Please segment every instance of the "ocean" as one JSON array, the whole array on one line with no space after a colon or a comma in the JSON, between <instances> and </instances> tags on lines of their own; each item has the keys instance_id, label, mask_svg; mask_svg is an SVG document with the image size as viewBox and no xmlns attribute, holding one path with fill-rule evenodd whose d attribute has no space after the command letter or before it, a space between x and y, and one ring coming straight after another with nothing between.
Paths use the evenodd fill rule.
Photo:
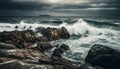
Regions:
<instances>
[{"instance_id":1,"label":"ocean","mask_svg":"<svg viewBox=\"0 0 120 69\"><path fill-rule=\"evenodd\" d=\"M50 42L53 44L65 44L69 45L71 50L68 51L63 54L63 57L73 61L78 61L76 62L83 61L85 57L90 49L94 44L100 44L108 46L113 48L117 50L120 50L120 19L118 18L108 18L88 17L55 17L0 17L0 32L4 31L25 30L32 30L36 32L38 31L38 28L42 27L46 28L49 27L56 28L60 28L64 26L67 29L71 36L69 39L63 39L52 41ZM38 33L38 36L42 36L42 34L40 33Z\"/></svg>"}]
</instances>

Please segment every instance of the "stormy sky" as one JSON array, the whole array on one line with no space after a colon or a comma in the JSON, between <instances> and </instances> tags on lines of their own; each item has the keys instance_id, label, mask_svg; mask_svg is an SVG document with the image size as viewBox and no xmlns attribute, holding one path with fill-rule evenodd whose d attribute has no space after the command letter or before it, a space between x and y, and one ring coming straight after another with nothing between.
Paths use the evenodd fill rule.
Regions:
<instances>
[{"instance_id":1,"label":"stormy sky","mask_svg":"<svg viewBox=\"0 0 120 69\"><path fill-rule=\"evenodd\" d=\"M112 16L110 17L115 16L120 16L120 0L0 0L0 16L35 16L49 14L49 15L62 16Z\"/></svg>"}]
</instances>

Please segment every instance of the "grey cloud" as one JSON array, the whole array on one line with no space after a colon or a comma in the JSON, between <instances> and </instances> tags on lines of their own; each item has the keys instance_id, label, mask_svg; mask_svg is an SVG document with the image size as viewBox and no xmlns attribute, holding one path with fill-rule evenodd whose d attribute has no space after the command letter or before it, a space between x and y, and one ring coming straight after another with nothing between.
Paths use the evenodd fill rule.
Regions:
<instances>
[{"instance_id":1,"label":"grey cloud","mask_svg":"<svg viewBox=\"0 0 120 69\"><path fill-rule=\"evenodd\" d=\"M23 15L21 14L25 13L25 15L38 15L39 13L44 14L60 15L62 14L65 15L79 15L77 14L82 15L97 15L101 14L112 15L120 16L117 14L119 14L120 8L120 0L57 0L59 1L55 0L50 0L52 1L48 0L0 0L0 15L11 15L9 14L18 15ZM57 2L54 2L55 1Z\"/></svg>"}]
</instances>

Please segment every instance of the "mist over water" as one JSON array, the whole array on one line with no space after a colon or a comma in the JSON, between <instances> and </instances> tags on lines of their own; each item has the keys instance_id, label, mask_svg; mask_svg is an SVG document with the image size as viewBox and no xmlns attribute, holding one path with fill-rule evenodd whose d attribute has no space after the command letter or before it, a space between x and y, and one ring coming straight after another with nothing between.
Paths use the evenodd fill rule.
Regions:
<instances>
[{"instance_id":1,"label":"mist over water","mask_svg":"<svg viewBox=\"0 0 120 69\"><path fill-rule=\"evenodd\" d=\"M120 27L119 23L114 22L114 21L111 23L102 21L101 19L101 21L97 21L89 20L79 19L76 21L73 19L74 20L73 23L69 23L70 21L70 19L67 23L67 21L62 21L62 23L58 22L60 24L50 23L39 22L33 23L29 23L22 21L19 23L13 23L15 24L9 23L0 23L0 32L5 31L21 30L25 30L29 29L31 30L38 31L36 30L38 27L42 27L47 28L47 27L60 28L64 26L67 29L71 36L71 38L66 40L61 39L61 40L52 41L51 43L58 44L63 44L61 43L68 44L70 46L71 50L63 54L64 57L74 60L80 61L84 60L84 58L88 51L91 47L92 45L97 44L101 44L111 47L115 49L120 50L119 46L120 44Z\"/></svg>"}]
</instances>

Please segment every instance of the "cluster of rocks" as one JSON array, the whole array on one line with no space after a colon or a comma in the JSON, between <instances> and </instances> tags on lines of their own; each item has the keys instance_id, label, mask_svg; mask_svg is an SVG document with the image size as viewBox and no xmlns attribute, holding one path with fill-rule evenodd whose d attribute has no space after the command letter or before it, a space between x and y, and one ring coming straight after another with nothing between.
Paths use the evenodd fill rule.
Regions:
<instances>
[{"instance_id":1,"label":"cluster of rocks","mask_svg":"<svg viewBox=\"0 0 120 69\"><path fill-rule=\"evenodd\" d=\"M59 28L60 29L55 28L51 28L49 27L45 29L44 27L41 32L44 36L48 38L48 40L53 40L66 39L70 38L70 35L65 27Z\"/></svg>"},{"instance_id":2,"label":"cluster of rocks","mask_svg":"<svg viewBox=\"0 0 120 69\"><path fill-rule=\"evenodd\" d=\"M39 31L43 36L36 37L36 32L31 31L33 30L19 31L13 31L7 32L9 31L0 32L0 69L92 69L120 69L120 52L113 49L109 47L103 45L97 44L93 45L89 51L85 59L85 63L83 64L78 64L71 61L67 59L62 58L62 56L61 56L65 51L70 50L69 46L64 44L60 45L62 46L57 46L56 48L51 55L51 57L45 54L44 52L53 48L54 47L50 42L50 41L55 40L62 39L66 39L70 38L70 34L68 32L65 27L61 27L63 28L40 28L38 29Z\"/></svg>"},{"instance_id":3,"label":"cluster of rocks","mask_svg":"<svg viewBox=\"0 0 120 69\"><path fill-rule=\"evenodd\" d=\"M53 57L55 56L61 58L63 58L58 56L61 56L66 50L70 50L69 46L64 44L61 45L60 48L56 48L53 52L52 56L51 57L45 54L44 52L53 48L55 46L51 45L50 41L60 39L67 39L71 36L70 35L67 30L63 27L61 29L55 28L49 28L41 30L43 36L36 36L36 32L31 31L33 30L20 31L14 30L16 31L8 31L0 32L0 69L74 69L78 68L77 66L73 65L74 64L70 61L66 59L56 59L56 61ZM64 35L66 36L63 36Z\"/></svg>"}]
</instances>

